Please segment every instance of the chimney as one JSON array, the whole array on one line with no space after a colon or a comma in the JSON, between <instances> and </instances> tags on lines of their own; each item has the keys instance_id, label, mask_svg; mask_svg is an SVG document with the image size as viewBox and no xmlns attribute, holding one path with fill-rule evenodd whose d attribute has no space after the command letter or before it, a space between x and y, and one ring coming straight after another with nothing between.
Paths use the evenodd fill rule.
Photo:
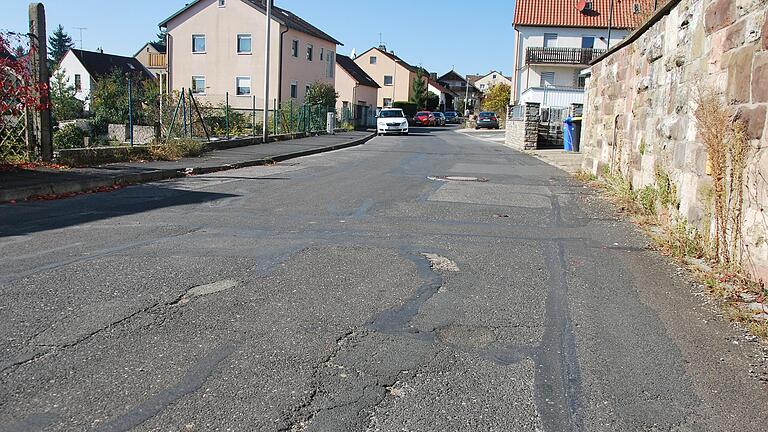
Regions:
<instances>
[{"instance_id":1,"label":"chimney","mask_svg":"<svg viewBox=\"0 0 768 432\"><path fill-rule=\"evenodd\" d=\"M387 49L385 45L384 44L380 44L378 48L378 49L382 51L387 52Z\"/></svg>"},{"instance_id":2,"label":"chimney","mask_svg":"<svg viewBox=\"0 0 768 432\"><path fill-rule=\"evenodd\" d=\"M430 76L430 79L434 80L432 81L437 81L437 73L430 73L429 76Z\"/></svg>"},{"instance_id":3,"label":"chimney","mask_svg":"<svg viewBox=\"0 0 768 432\"><path fill-rule=\"evenodd\" d=\"M99 47L97 50L98 52L102 54L104 53L103 48Z\"/></svg>"}]
</instances>

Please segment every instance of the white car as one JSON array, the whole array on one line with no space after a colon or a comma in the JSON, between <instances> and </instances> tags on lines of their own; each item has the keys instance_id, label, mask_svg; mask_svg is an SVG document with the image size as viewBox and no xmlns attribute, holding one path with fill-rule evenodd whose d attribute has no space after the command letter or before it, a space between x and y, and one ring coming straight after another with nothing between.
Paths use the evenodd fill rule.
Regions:
<instances>
[{"instance_id":1,"label":"white car","mask_svg":"<svg viewBox=\"0 0 768 432\"><path fill-rule=\"evenodd\" d=\"M378 135L382 135L394 133L407 135L409 132L409 128L408 121L402 109L396 108L385 108L380 111L377 117L377 131Z\"/></svg>"}]
</instances>

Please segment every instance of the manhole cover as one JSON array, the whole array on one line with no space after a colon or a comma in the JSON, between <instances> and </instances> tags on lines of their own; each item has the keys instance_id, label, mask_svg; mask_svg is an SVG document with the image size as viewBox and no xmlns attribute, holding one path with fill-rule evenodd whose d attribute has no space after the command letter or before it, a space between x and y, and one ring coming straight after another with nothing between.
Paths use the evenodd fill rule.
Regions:
<instances>
[{"instance_id":1,"label":"manhole cover","mask_svg":"<svg viewBox=\"0 0 768 432\"><path fill-rule=\"evenodd\" d=\"M469 182L488 182L488 179L479 177L469 176L431 176L427 179L435 181L448 181Z\"/></svg>"}]
</instances>

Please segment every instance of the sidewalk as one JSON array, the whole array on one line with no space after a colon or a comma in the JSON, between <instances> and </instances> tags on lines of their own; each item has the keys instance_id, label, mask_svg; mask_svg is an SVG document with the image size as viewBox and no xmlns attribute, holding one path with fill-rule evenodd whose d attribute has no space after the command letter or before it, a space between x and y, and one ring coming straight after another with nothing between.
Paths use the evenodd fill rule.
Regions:
<instances>
[{"instance_id":1,"label":"sidewalk","mask_svg":"<svg viewBox=\"0 0 768 432\"><path fill-rule=\"evenodd\" d=\"M265 164L360 145L372 138L374 134L370 132L345 132L335 135L326 135L213 151L194 158L185 158L175 161L135 162L110 164L88 168L75 168L63 170L47 169L24 170L11 172L0 172L0 203L16 200L24 200L37 196L56 195L83 192L106 187L155 181L183 176L189 174L200 174Z\"/></svg>"},{"instance_id":2,"label":"sidewalk","mask_svg":"<svg viewBox=\"0 0 768 432\"><path fill-rule=\"evenodd\" d=\"M584 154L576 152L568 152L561 149L537 149L533 150L521 151L524 153L537 158L549 164L567 172L573 174L580 170L584 159ZM483 129L478 131L471 129L461 129L456 132L479 139L503 145L505 145L505 131L492 131Z\"/></svg>"}]
</instances>

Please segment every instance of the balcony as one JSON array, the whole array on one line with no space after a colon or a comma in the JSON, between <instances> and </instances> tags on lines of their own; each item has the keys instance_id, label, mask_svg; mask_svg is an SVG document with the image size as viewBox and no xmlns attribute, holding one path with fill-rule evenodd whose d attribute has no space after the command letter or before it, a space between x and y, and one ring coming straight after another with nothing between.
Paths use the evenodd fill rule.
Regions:
<instances>
[{"instance_id":1,"label":"balcony","mask_svg":"<svg viewBox=\"0 0 768 432\"><path fill-rule=\"evenodd\" d=\"M593 60L597 58L607 51L603 49L581 48L538 47L529 47L526 51L526 64L562 64L587 65Z\"/></svg>"},{"instance_id":2,"label":"balcony","mask_svg":"<svg viewBox=\"0 0 768 432\"><path fill-rule=\"evenodd\" d=\"M166 54L159 54L149 53L149 63L148 68L165 68L167 65L167 58Z\"/></svg>"}]
</instances>

